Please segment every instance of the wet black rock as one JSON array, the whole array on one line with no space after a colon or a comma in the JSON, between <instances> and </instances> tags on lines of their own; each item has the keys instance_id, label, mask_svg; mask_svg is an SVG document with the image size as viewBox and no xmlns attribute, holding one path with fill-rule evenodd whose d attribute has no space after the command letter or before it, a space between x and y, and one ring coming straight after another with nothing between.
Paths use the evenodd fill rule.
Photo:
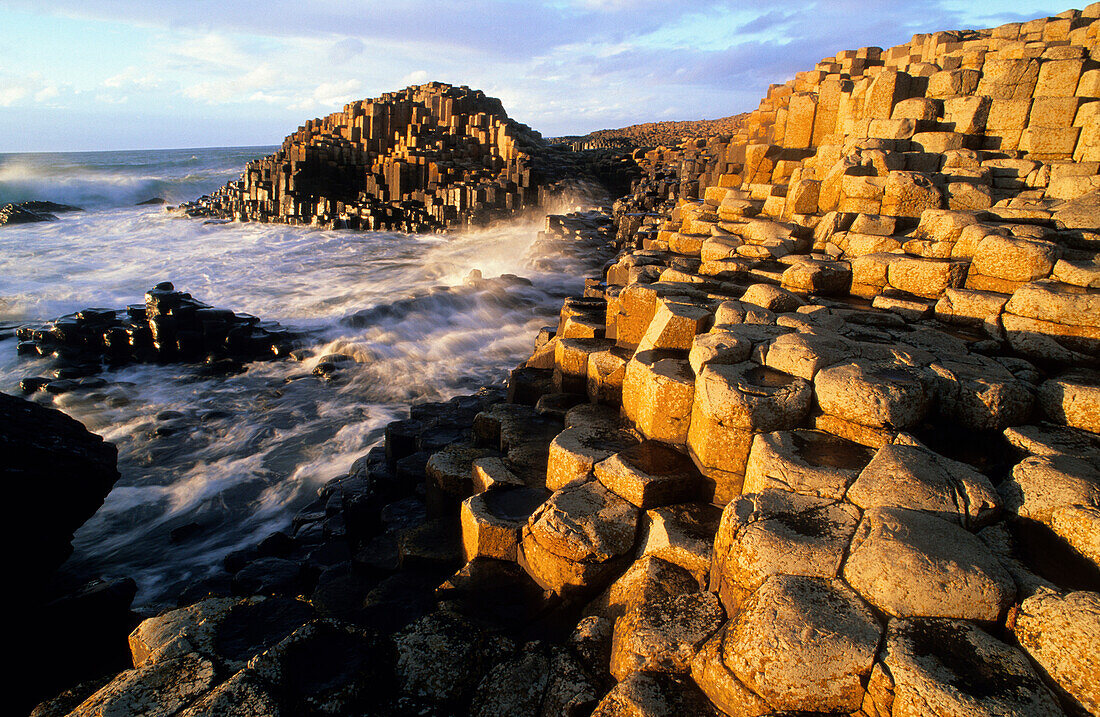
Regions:
<instances>
[{"instance_id":1,"label":"wet black rock","mask_svg":"<svg viewBox=\"0 0 1100 717\"><path fill-rule=\"evenodd\" d=\"M79 207L72 206L45 201L28 201L17 203L11 203L0 206L0 226L58 220L55 213L60 213L76 211L82 211Z\"/></svg>"},{"instance_id":2,"label":"wet black rock","mask_svg":"<svg viewBox=\"0 0 1100 717\"><path fill-rule=\"evenodd\" d=\"M99 509L118 477L116 448L62 412L5 394L0 394L0 468L5 488L4 544L8 546L5 597L17 618L6 636L11 650L20 656L4 702L10 707L29 710L36 701L67 686L126 667L125 634L137 623L129 608L137 587L131 579L107 579L72 585L57 571L72 551L72 534Z\"/></svg>"},{"instance_id":3,"label":"wet black rock","mask_svg":"<svg viewBox=\"0 0 1100 717\"><path fill-rule=\"evenodd\" d=\"M119 476L116 466L117 454L115 447L85 429L83 425L62 413L7 394L0 394L0 453L5 456L2 469L7 493L5 503L9 509L3 526L9 533L7 545L20 545L8 556L8 573L22 583L40 585L65 561L72 549L70 542L74 531L95 513Z\"/></svg>"},{"instance_id":4,"label":"wet black rock","mask_svg":"<svg viewBox=\"0 0 1100 717\"><path fill-rule=\"evenodd\" d=\"M43 385L31 381L22 390L41 389L54 393L102 387L99 379L90 378L104 363L118 365L134 362L173 362L200 363L203 375L221 376L241 372L244 362L281 358L291 351L296 337L275 322L264 322L256 317L210 306L193 298L189 293L177 291L170 282L161 282L145 294L145 304L119 309L89 308L38 326L22 326L16 332L18 354L29 356L53 356L62 364L56 369L57 379Z\"/></svg>"}]
</instances>

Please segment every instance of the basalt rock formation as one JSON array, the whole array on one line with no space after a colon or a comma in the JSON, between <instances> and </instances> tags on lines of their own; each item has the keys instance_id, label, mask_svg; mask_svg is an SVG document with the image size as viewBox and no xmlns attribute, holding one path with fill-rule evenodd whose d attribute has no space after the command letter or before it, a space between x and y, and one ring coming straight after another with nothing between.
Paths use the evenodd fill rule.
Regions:
<instances>
[{"instance_id":1,"label":"basalt rock formation","mask_svg":"<svg viewBox=\"0 0 1100 717\"><path fill-rule=\"evenodd\" d=\"M17 203L11 203L0 206L0 226L58 220L54 213L82 211L77 207L46 201L26 201Z\"/></svg>"},{"instance_id":2,"label":"basalt rock formation","mask_svg":"<svg viewBox=\"0 0 1100 717\"><path fill-rule=\"evenodd\" d=\"M987 30L917 35L905 46L845 51L772 90L741 132L652 150L638 157L645 174L615 209L616 237L590 216L551 216L543 236L603 238L621 251L536 339L534 355L512 373L507 390L413 408L348 475L329 483L290 529L227 561L232 578L196 589L219 596L148 620L129 637L135 666L74 708L79 716L160 698L163 714L212 715L235 703L244 714L709 715L1072 715L1100 713L1100 472L1100 212L1095 198L1100 167L1100 3L1083 10ZM227 644L214 639L229 609L269 627ZM262 606L251 594L296 598L316 612ZM264 609L293 614L284 621L263 621Z\"/></svg>"},{"instance_id":3,"label":"basalt rock formation","mask_svg":"<svg viewBox=\"0 0 1100 717\"><path fill-rule=\"evenodd\" d=\"M28 709L35 700L66 685L119 669L118 631L132 629L136 621L128 609L137 589L133 581L123 578L100 579L81 585L71 585L58 571L71 552L73 533L98 510L119 477L116 449L60 411L0 393L0 452L4 457L1 471L7 496L4 523L5 543L12 547L6 559L5 603L20 617L7 629L7 641L22 658L12 667L12 687L5 701L12 707ZM63 642L69 647L58 653L55 646Z\"/></svg>"},{"instance_id":4,"label":"basalt rock formation","mask_svg":"<svg viewBox=\"0 0 1100 717\"><path fill-rule=\"evenodd\" d=\"M237 371L243 362L287 357L293 347L295 338L289 331L272 321L262 321L256 317L210 306L193 298L189 293L177 291L170 282L162 282L145 293L145 302L122 309L88 308L41 325L25 325L16 330L20 355L53 357L57 364L55 378L33 377L23 379L20 386L26 394L41 390L60 393L79 388L97 388L105 384L104 379L94 377L106 364L118 366L133 362L204 362L211 371Z\"/></svg>"},{"instance_id":5,"label":"basalt rock formation","mask_svg":"<svg viewBox=\"0 0 1100 717\"><path fill-rule=\"evenodd\" d=\"M704 139L724 135L728 138L738 133L748 118L748 113L711 120L649 122L616 129L598 130L582 136L567 136L548 139L553 143L567 143L576 151L596 149L618 149L628 151L643 149L647 150L662 146L673 146L689 140Z\"/></svg>"},{"instance_id":6,"label":"basalt rock formation","mask_svg":"<svg viewBox=\"0 0 1100 717\"><path fill-rule=\"evenodd\" d=\"M631 169L632 163L604 154L577 155L550 148L538 133L508 117L499 100L476 90L436 82L345 105L344 111L308 122L286 139L277 154L250 163L241 179L227 185L213 195L179 207L189 215L373 230L429 231L484 222L542 204L578 182L615 178Z\"/></svg>"}]
</instances>

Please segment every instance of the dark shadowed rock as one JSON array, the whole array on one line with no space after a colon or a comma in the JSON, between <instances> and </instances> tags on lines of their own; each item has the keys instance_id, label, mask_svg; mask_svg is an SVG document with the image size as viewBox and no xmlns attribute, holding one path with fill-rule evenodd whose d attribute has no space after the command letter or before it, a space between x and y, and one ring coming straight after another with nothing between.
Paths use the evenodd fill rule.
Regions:
<instances>
[{"instance_id":1,"label":"dark shadowed rock","mask_svg":"<svg viewBox=\"0 0 1100 717\"><path fill-rule=\"evenodd\" d=\"M82 424L60 412L5 394L0 394L0 453L5 456L3 469L8 514L4 522L7 544L21 546L9 554L9 575L15 576L24 589L32 585L41 587L45 579L70 555L72 534L96 512L119 476L116 466L117 454L115 447L85 429Z\"/></svg>"}]
</instances>

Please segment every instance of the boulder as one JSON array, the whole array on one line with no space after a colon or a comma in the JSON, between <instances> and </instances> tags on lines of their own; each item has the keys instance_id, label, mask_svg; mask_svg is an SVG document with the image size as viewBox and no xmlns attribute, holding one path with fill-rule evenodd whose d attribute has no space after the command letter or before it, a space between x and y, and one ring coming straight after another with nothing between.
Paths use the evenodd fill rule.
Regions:
<instances>
[{"instance_id":1,"label":"boulder","mask_svg":"<svg viewBox=\"0 0 1100 717\"><path fill-rule=\"evenodd\" d=\"M1013 580L982 541L956 524L928 514L899 508L872 508L865 511L854 537L842 574L849 584L866 599L882 611L894 617L945 617L997 622L1016 596Z\"/></svg>"},{"instance_id":2,"label":"boulder","mask_svg":"<svg viewBox=\"0 0 1100 717\"><path fill-rule=\"evenodd\" d=\"M1003 430L1006 426L1024 423L1030 418L1034 403L1033 389L1021 381L999 363L985 357L969 356L939 360L930 365L939 413L960 425L979 430Z\"/></svg>"},{"instance_id":3,"label":"boulder","mask_svg":"<svg viewBox=\"0 0 1100 717\"><path fill-rule=\"evenodd\" d=\"M391 637L395 659L394 671L403 694L438 705L461 705L468 699L484 672L498 655L485 634L463 618L445 611L436 611L425 616Z\"/></svg>"},{"instance_id":4,"label":"boulder","mask_svg":"<svg viewBox=\"0 0 1100 717\"><path fill-rule=\"evenodd\" d=\"M601 404L618 405L622 404L622 389L627 365L633 353L629 350L617 347L612 347L607 350L591 353L588 360L587 375L587 393L590 400Z\"/></svg>"},{"instance_id":5,"label":"boulder","mask_svg":"<svg viewBox=\"0 0 1100 717\"><path fill-rule=\"evenodd\" d=\"M976 246L970 270L984 276L1019 282L1026 282L1049 277L1056 263L1061 256L1061 249L1055 242L989 234Z\"/></svg>"},{"instance_id":6,"label":"boulder","mask_svg":"<svg viewBox=\"0 0 1100 717\"><path fill-rule=\"evenodd\" d=\"M677 303L658 299L656 312L638 346L638 350L666 349L671 350L689 350L696 335L705 332L713 322L713 314L704 307L683 303Z\"/></svg>"}]
</instances>

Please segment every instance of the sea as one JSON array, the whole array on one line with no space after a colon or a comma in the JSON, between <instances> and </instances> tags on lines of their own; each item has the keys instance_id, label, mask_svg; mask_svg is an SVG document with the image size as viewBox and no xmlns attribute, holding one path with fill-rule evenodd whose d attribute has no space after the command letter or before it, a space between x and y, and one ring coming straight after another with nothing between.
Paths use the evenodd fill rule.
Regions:
<instances>
[{"instance_id":1,"label":"sea","mask_svg":"<svg viewBox=\"0 0 1100 717\"><path fill-rule=\"evenodd\" d=\"M240 176L247 161L273 152L274 146L109 152L0 154L0 203L43 199L82 207L51 222L0 227L0 326L40 323L87 307L119 308L143 301L144 292L163 280L209 304L274 320L300 334L310 358L253 363L241 374L213 379L186 365L133 365L103 371L106 388L58 395L37 392L30 399L63 411L118 447L121 477L98 512L77 533L65 572L77 576L131 577L138 583L137 609L169 606L185 587L216 573L225 555L288 527L293 514L316 498L318 489L381 441L386 423L408 416L409 404L444 400L504 382L510 370L530 354L539 327L554 323L563 296L580 294L592 258L539 251L537 237L545 219L536 215L449 235L414 235L252 223L210 223L140 203L156 197L173 204L199 197ZM0 391L18 395L20 378L51 375L48 359L19 357L9 329L0 342ZM326 380L310 373L320 357L330 354L350 355L356 362L341 365L339 380ZM475 269L488 278L511 273L529 279L482 290L466 288L465 279Z\"/></svg>"}]
</instances>

